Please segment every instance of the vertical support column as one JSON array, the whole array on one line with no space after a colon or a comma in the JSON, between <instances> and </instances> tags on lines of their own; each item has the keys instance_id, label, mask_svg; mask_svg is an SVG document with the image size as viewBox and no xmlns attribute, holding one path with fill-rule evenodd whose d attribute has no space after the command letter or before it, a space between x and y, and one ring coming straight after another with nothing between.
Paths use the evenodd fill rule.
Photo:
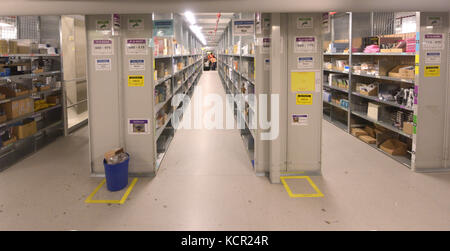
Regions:
<instances>
[{"instance_id":1,"label":"vertical support column","mask_svg":"<svg viewBox=\"0 0 450 251\"><path fill-rule=\"evenodd\" d=\"M289 14L287 58L288 59L287 74L288 78L287 85L287 96L288 106L284 113L288 115L286 121L287 123L287 172L302 172L316 175L321 173L321 143L322 121L322 45L321 22L321 15L316 13L303 13L301 14Z\"/></svg>"},{"instance_id":2,"label":"vertical support column","mask_svg":"<svg viewBox=\"0 0 450 251\"><path fill-rule=\"evenodd\" d=\"M120 61L122 74L121 80L122 106L122 131L125 149L131 155L130 162L129 173L134 176L153 176L155 173L155 163L156 155L154 145L155 130L153 121L154 117L154 108L153 67L152 49L150 46L150 42L152 35L152 16L148 14L121 15L121 50L122 52ZM139 127L146 127L147 132L139 132Z\"/></svg>"},{"instance_id":3,"label":"vertical support column","mask_svg":"<svg viewBox=\"0 0 450 251\"><path fill-rule=\"evenodd\" d=\"M420 29L418 29L417 38L420 42L419 49L419 67L418 76L416 76L416 85L417 105L415 105L416 125L415 136L415 150L415 157L412 164L412 170L419 172L433 172L442 171L445 166L445 134L445 116L449 109L446 102L447 98L446 92L448 84L448 46L449 16L447 12L420 12Z\"/></svg>"},{"instance_id":4,"label":"vertical support column","mask_svg":"<svg viewBox=\"0 0 450 251\"><path fill-rule=\"evenodd\" d=\"M119 68L120 67L117 43L119 38L112 36L111 31L112 27L104 29L96 25L101 21L111 21L111 15L87 15L86 19L87 43L87 60L88 92L89 119L91 175L104 175L103 159L104 153L114 148L121 147L120 136L119 102L118 98L120 81Z\"/></svg>"},{"instance_id":5,"label":"vertical support column","mask_svg":"<svg viewBox=\"0 0 450 251\"><path fill-rule=\"evenodd\" d=\"M286 133L286 117L287 105L286 103L287 95L286 80L286 67L285 69L286 61L286 46L284 45L286 41L285 33L286 14L272 13L271 16L271 50L270 55L271 63L270 78L271 82L270 87L270 91L271 95L278 95L279 105L278 111L276 111L279 115L279 136L270 141L270 181L273 183L280 183L280 173L282 170L286 170L286 143L285 139ZM274 119L272 115L270 119Z\"/></svg>"},{"instance_id":6,"label":"vertical support column","mask_svg":"<svg viewBox=\"0 0 450 251\"><path fill-rule=\"evenodd\" d=\"M266 95L268 102L265 117L268 121L271 121L270 114L270 78L270 73L271 61L270 57L271 39L271 30L270 30L271 16L269 13L261 13L261 34L256 34L255 55L254 61L255 65L255 98L259 101L260 95ZM255 137L255 171L257 175L264 175L269 172L270 166L270 141L261 139L261 133L269 133L270 129L263 130L260 126L257 126ZM257 113L256 118L260 118L262 110L260 106L256 108ZM255 106L260 103L259 102L255 102Z\"/></svg>"},{"instance_id":7,"label":"vertical support column","mask_svg":"<svg viewBox=\"0 0 450 251\"><path fill-rule=\"evenodd\" d=\"M104 176L103 157L105 152L118 147L123 147L131 156L130 160L129 173L133 176L153 176L155 172L154 132L153 113L153 80L152 51L149 46L152 33L152 15L128 15L114 16L114 20L111 20L111 15L92 15L86 17L86 22L88 46L88 86L90 142L91 174L100 176Z\"/></svg>"}]
</instances>

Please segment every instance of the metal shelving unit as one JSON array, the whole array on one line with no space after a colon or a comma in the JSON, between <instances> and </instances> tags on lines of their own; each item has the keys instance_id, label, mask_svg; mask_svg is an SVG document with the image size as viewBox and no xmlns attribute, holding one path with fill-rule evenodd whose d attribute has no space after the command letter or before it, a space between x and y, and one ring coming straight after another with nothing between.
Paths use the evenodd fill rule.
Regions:
<instances>
[{"instance_id":1,"label":"metal shelving unit","mask_svg":"<svg viewBox=\"0 0 450 251\"><path fill-rule=\"evenodd\" d=\"M0 171L5 169L24 158L34 153L58 137L63 135L65 125L63 108L64 100L64 85L62 81L63 77L62 62L62 54L56 54L26 53L28 54L10 53L12 54L0 54L0 59L8 61L13 60L21 60L28 65L33 66L33 61L44 59L51 60L51 67L50 71L36 73L32 73L33 69L29 69L27 73L0 77L0 86L4 87L14 83L18 83L30 90L28 94L15 97L11 97L0 100L0 107L8 103L17 101L28 98L37 99L44 98L48 95L58 95L61 103L49 107L31 112L27 114L12 118L0 123L0 133L20 124L24 119L34 118L37 125L37 131L32 135L21 139L17 139L12 143L5 145L0 144ZM60 48L60 26L56 24L60 22L60 17L52 16L40 17L54 21L58 20L54 26L49 26L39 32L49 32L53 35L58 34L58 38L52 37L52 46ZM33 82L42 77L48 77L50 76L54 77L53 81L51 85L51 89L39 91L33 90ZM43 43L47 43L47 41L41 39L35 42ZM16 64L2 65L12 67L17 66ZM57 81L62 84L56 84Z\"/></svg>"},{"instance_id":2,"label":"metal shelving unit","mask_svg":"<svg viewBox=\"0 0 450 251\"><path fill-rule=\"evenodd\" d=\"M254 148L256 132L249 123L250 113L255 113L254 105L250 100L249 102L248 94L255 94L255 79L240 71L244 61L248 66L248 70L255 65L256 56L249 51L243 52L243 47L248 46L247 50L250 50L251 45L256 35L242 37L233 35L230 22L221 39L218 51L218 65L217 69L226 93L234 96L240 94L244 94L243 104L241 105L239 99L233 99L234 115L237 122L242 121L242 126L245 128L240 129L244 144L253 166L254 165L255 155L255 148ZM234 16L237 18L250 18L251 15L254 19L254 14L245 14L241 13ZM246 85L251 86L253 93L243 93L243 89L249 90ZM238 69L234 69L232 61L238 61ZM245 110L248 109L248 116L245 115ZM232 76L230 79L229 72L231 72ZM255 68L251 74L255 74Z\"/></svg>"},{"instance_id":3,"label":"metal shelving unit","mask_svg":"<svg viewBox=\"0 0 450 251\"><path fill-rule=\"evenodd\" d=\"M407 60L414 62L414 58L418 52L400 52L373 53L357 52L353 50L355 39L361 37L393 34L389 29L381 27L379 23L382 18L395 15L381 15L377 17L376 13L338 13L331 17L331 27L330 32L324 34L324 39L332 43L336 41L349 44L346 51L327 52L323 53L324 60L329 62L340 59L348 60L349 71L343 71L332 69L324 69L324 75L332 73L342 74L348 78L349 88L348 90L334 86L324 84L324 90L330 91L332 96L336 93L345 94L349 102L349 110L333 103L323 100L323 109L324 119L349 133L353 127L357 127L364 123L372 123L382 127L404 139L409 140L411 143L414 139L413 135L409 135L402 130L387 122L370 118L366 113L362 112L355 108L357 102L372 102L381 105L381 109L398 109L402 111L414 113L414 108L393 102L384 100L380 100L377 96L369 96L361 94L355 91L355 85L356 81L365 79L365 82L377 82L381 85L386 84L396 85L410 88L414 88L417 79L406 79L353 72L353 65L358 61L363 61L369 58L380 59L387 58L393 61ZM384 154L411 168L411 149L406 156L394 156L386 153ZM377 145L369 145L372 147L384 153ZM336 109L338 109L341 117L338 118ZM416 23L421 21L416 17ZM347 115L342 117L342 111ZM381 22L385 24L390 22Z\"/></svg>"}]
</instances>

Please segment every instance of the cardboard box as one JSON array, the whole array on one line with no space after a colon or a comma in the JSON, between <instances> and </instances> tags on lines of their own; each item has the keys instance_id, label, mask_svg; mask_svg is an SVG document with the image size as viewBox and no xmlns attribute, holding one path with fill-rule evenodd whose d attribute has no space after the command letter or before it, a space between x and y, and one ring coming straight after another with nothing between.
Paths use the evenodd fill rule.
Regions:
<instances>
[{"instance_id":1,"label":"cardboard box","mask_svg":"<svg viewBox=\"0 0 450 251\"><path fill-rule=\"evenodd\" d=\"M368 117L378 121L379 116L380 112L380 108L381 106L375 103L373 103L369 102L368 105L367 115Z\"/></svg>"},{"instance_id":2,"label":"cardboard box","mask_svg":"<svg viewBox=\"0 0 450 251\"><path fill-rule=\"evenodd\" d=\"M366 143L370 144L374 144L376 143L376 139L368 135L362 135L358 137L360 139Z\"/></svg>"},{"instance_id":3,"label":"cardboard box","mask_svg":"<svg viewBox=\"0 0 450 251\"><path fill-rule=\"evenodd\" d=\"M411 67L408 65L398 65L389 71L389 72L388 76L397 78L408 79L414 79L415 77L414 69L407 69L407 67Z\"/></svg>"},{"instance_id":4,"label":"cardboard box","mask_svg":"<svg viewBox=\"0 0 450 251\"><path fill-rule=\"evenodd\" d=\"M33 120L33 121L26 124L17 126L13 128L13 132L15 136L19 139L23 139L28 137L31 136L37 132L37 126L36 121Z\"/></svg>"},{"instance_id":5,"label":"cardboard box","mask_svg":"<svg viewBox=\"0 0 450 251\"><path fill-rule=\"evenodd\" d=\"M0 86L0 93L5 94L7 98L18 97L30 94L30 91L28 90L22 90L19 92L17 92L14 90L5 86Z\"/></svg>"},{"instance_id":6,"label":"cardboard box","mask_svg":"<svg viewBox=\"0 0 450 251\"><path fill-rule=\"evenodd\" d=\"M123 152L124 152L123 148L117 148L115 149L114 149L105 153L104 156L105 159L108 159Z\"/></svg>"},{"instance_id":7,"label":"cardboard box","mask_svg":"<svg viewBox=\"0 0 450 251\"><path fill-rule=\"evenodd\" d=\"M34 112L34 103L32 98L25 98L23 99L17 100L2 104L2 108L5 112L7 116L8 119L14 119L21 116Z\"/></svg>"},{"instance_id":8,"label":"cardboard box","mask_svg":"<svg viewBox=\"0 0 450 251\"><path fill-rule=\"evenodd\" d=\"M413 130L414 124L411 122L404 122L403 125L403 129L402 127L403 132L407 133L407 134L411 135L413 134Z\"/></svg>"},{"instance_id":9,"label":"cardboard box","mask_svg":"<svg viewBox=\"0 0 450 251\"><path fill-rule=\"evenodd\" d=\"M370 137L375 138L376 136L376 131L375 131L376 129L372 127L368 126L367 125L364 129Z\"/></svg>"},{"instance_id":10,"label":"cardboard box","mask_svg":"<svg viewBox=\"0 0 450 251\"><path fill-rule=\"evenodd\" d=\"M4 115L0 115L0 123L6 122L7 120L7 115L6 114Z\"/></svg>"},{"instance_id":11,"label":"cardboard box","mask_svg":"<svg viewBox=\"0 0 450 251\"><path fill-rule=\"evenodd\" d=\"M368 135L368 133L364 130L360 128L352 128L351 130L351 134L354 136L359 137L364 135Z\"/></svg>"},{"instance_id":12,"label":"cardboard box","mask_svg":"<svg viewBox=\"0 0 450 251\"><path fill-rule=\"evenodd\" d=\"M380 145L380 149L389 154L394 155L406 155L407 151L407 145L404 143L396 139L389 139Z\"/></svg>"},{"instance_id":13,"label":"cardboard box","mask_svg":"<svg viewBox=\"0 0 450 251\"><path fill-rule=\"evenodd\" d=\"M46 101L47 99L47 103L51 104L55 104L55 105L60 103L60 97L55 95L51 95L53 96L47 96Z\"/></svg>"},{"instance_id":14,"label":"cardboard box","mask_svg":"<svg viewBox=\"0 0 450 251\"><path fill-rule=\"evenodd\" d=\"M6 99L6 95L2 93L0 93L0 100Z\"/></svg>"},{"instance_id":15,"label":"cardboard box","mask_svg":"<svg viewBox=\"0 0 450 251\"><path fill-rule=\"evenodd\" d=\"M11 139L3 142L2 145L5 146L9 145L17 141L16 137L14 135Z\"/></svg>"}]
</instances>

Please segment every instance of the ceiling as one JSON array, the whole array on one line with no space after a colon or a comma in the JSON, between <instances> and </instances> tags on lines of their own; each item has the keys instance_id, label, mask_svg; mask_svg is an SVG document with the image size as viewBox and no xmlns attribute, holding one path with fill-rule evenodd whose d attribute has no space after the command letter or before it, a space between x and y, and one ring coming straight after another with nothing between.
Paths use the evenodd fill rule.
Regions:
<instances>
[{"instance_id":1,"label":"ceiling","mask_svg":"<svg viewBox=\"0 0 450 251\"><path fill-rule=\"evenodd\" d=\"M216 46L222 34L233 16L233 13L220 13L220 18L218 21L218 12L208 12L206 13L193 13L195 17L196 21L196 25L200 26L202 28L202 32L205 38L208 47L212 47ZM217 32L215 30L217 24Z\"/></svg>"},{"instance_id":2,"label":"ceiling","mask_svg":"<svg viewBox=\"0 0 450 251\"><path fill-rule=\"evenodd\" d=\"M50 15L73 14L107 14L116 13L121 14L152 13L150 12L182 13L188 10L195 12L215 12L219 11L226 12L306 12L351 11L355 12L360 11L450 11L450 0L377 0L292 0L176 0L1 0L0 15Z\"/></svg>"}]
</instances>

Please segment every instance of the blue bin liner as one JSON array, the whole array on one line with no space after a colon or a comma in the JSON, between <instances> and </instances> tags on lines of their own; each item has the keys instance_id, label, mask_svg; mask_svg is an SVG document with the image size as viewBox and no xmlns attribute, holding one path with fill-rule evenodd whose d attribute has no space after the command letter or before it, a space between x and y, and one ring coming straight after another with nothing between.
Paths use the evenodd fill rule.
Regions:
<instances>
[{"instance_id":1,"label":"blue bin liner","mask_svg":"<svg viewBox=\"0 0 450 251\"><path fill-rule=\"evenodd\" d=\"M105 172L107 188L110 191L117 191L121 190L127 186L128 184L128 174L129 160L130 158L128 154L128 159L120 163L111 165L107 163L105 159L104 159L103 163L104 163Z\"/></svg>"}]
</instances>

